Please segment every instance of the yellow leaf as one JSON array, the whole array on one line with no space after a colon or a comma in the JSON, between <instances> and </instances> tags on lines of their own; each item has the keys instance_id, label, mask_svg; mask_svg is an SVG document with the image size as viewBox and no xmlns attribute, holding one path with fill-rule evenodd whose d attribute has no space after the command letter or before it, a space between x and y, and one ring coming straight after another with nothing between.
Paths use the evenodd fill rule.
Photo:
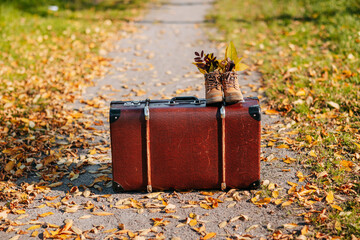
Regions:
<instances>
[{"instance_id":1,"label":"yellow leaf","mask_svg":"<svg viewBox=\"0 0 360 240\"><path fill-rule=\"evenodd\" d=\"M354 165L354 163L350 161L342 160L340 163L342 169L344 169L344 170L349 172L353 170L351 169Z\"/></svg>"},{"instance_id":2,"label":"yellow leaf","mask_svg":"<svg viewBox=\"0 0 360 240\"><path fill-rule=\"evenodd\" d=\"M305 138L307 143L310 144L312 143L312 137L310 135L306 135Z\"/></svg>"},{"instance_id":3,"label":"yellow leaf","mask_svg":"<svg viewBox=\"0 0 360 240\"><path fill-rule=\"evenodd\" d=\"M354 143L360 150L360 144L354 142Z\"/></svg>"},{"instance_id":4,"label":"yellow leaf","mask_svg":"<svg viewBox=\"0 0 360 240\"><path fill-rule=\"evenodd\" d=\"M45 229L45 231L43 233L43 238L50 238L51 236L49 232Z\"/></svg>"},{"instance_id":5,"label":"yellow leaf","mask_svg":"<svg viewBox=\"0 0 360 240\"><path fill-rule=\"evenodd\" d=\"M25 214L25 210L15 210L14 212L17 214Z\"/></svg>"},{"instance_id":6,"label":"yellow leaf","mask_svg":"<svg viewBox=\"0 0 360 240\"><path fill-rule=\"evenodd\" d=\"M336 205L331 205L331 207L340 211L344 211L343 210L340 206Z\"/></svg>"},{"instance_id":7,"label":"yellow leaf","mask_svg":"<svg viewBox=\"0 0 360 240\"><path fill-rule=\"evenodd\" d=\"M37 229L41 227L41 225L34 225L30 227L26 230L32 230Z\"/></svg>"},{"instance_id":8,"label":"yellow leaf","mask_svg":"<svg viewBox=\"0 0 360 240\"><path fill-rule=\"evenodd\" d=\"M134 238L136 236L133 232L129 231L127 233L130 238Z\"/></svg>"},{"instance_id":9,"label":"yellow leaf","mask_svg":"<svg viewBox=\"0 0 360 240\"><path fill-rule=\"evenodd\" d=\"M105 216L114 215L114 213L104 212L95 212L91 213L92 215L101 216Z\"/></svg>"},{"instance_id":10,"label":"yellow leaf","mask_svg":"<svg viewBox=\"0 0 360 240\"><path fill-rule=\"evenodd\" d=\"M112 228L114 229L111 229L103 231L105 233L110 233L118 231L117 230L117 228Z\"/></svg>"},{"instance_id":11,"label":"yellow leaf","mask_svg":"<svg viewBox=\"0 0 360 240\"><path fill-rule=\"evenodd\" d=\"M203 237L200 239L204 239L204 240L213 238L217 235L216 234L215 232L211 232L207 234Z\"/></svg>"},{"instance_id":12,"label":"yellow leaf","mask_svg":"<svg viewBox=\"0 0 360 240\"><path fill-rule=\"evenodd\" d=\"M53 224L49 223L48 222L48 227L51 228L58 228L61 226Z\"/></svg>"},{"instance_id":13,"label":"yellow leaf","mask_svg":"<svg viewBox=\"0 0 360 240\"><path fill-rule=\"evenodd\" d=\"M267 145L268 147L272 147L276 144L274 142L270 141L269 141Z\"/></svg>"},{"instance_id":14,"label":"yellow leaf","mask_svg":"<svg viewBox=\"0 0 360 240\"><path fill-rule=\"evenodd\" d=\"M88 154L91 155L97 154L96 153L96 149L91 149L93 150L90 150Z\"/></svg>"},{"instance_id":15,"label":"yellow leaf","mask_svg":"<svg viewBox=\"0 0 360 240\"><path fill-rule=\"evenodd\" d=\"M286 149L289 149L289 146L285 144L282 144L276 147L281 149L283 148Z\"/></svg>"},{"instance_id":16,"label":"yellow leaf","mask_svg":"<svg viewBox=\"0 0 360 240\"><path fill-rule=\"evenodd\" d=\"M334 195L332 191L329 191L326 197L326 201L330 204L333 203L334 199Z\"/></svg>"},{"instance_id":17,"label":"yellow leaf","mask_svg":"<svg viewBox=\"0 0 360 240\"><path fill-rule=\"evenodd\" d=\"M294 182L287 181L287 182L290 186L297 187L299 185L296 183L292 183Z\"/></svg>"},{"instance_id":18,"label":"yellow leaf","mask_svg":"<svg viewBox=\"0 0 360 240\"><path fill-rule=\"evenodd\" d=\"M252 203L256 204L254 205L262 205L269 204L271 200L271 198L265 198L260 200Z\"/></svg>"},{"instance_id":19,"label":"yellow leaf","mask_svg":"<svg viewBox=\"0 0 360 240\"><path fill-rule=\"evenodd\" d=\"M267 109L266 111L265 109L265 114L268 115L276 115L280 113L276 110L274 109Z\"/></svg>"},{"instance_id":20,"label":"yellow leaf","mask_svg":"<svg viewBox=\"0 0 360 240\"><path fill-rule=\"evenodd\" d=\"M226 60L228 58L230 58L233 62L234 60L234 63L238 61L238 57L237 54L236 49L232 41L230 41L230 42L226 48L225 55Z\"/></svg>"},{"instance_id":21,"label":"yellow leaf","mask_svg":"<svg viewBox=\"0 0 360 240\"><path fill-rule=\"evenodd\" d=\"M304 89L300 89L297 93L296 91L296 96L305 96L306 95L306 91Z\"/></svg>"},{"instance_id":22,"label":"yellow leaf","mask_svg":"<svg viewBox=\"0 0 360 240\"><path fill-rule=\"evenodd\" d=\"M31 237L37 237L38 235L38 231L34 231L33 233L32 231Z\"/></svg>"},{"instance_id":23,"label":"yellow leaf","mask_svg":"<svg viewBox=\"0 0 360 240\"><path fill-rule=\"evenodd\" d=\"M277 199L277 201L276 199L274 203L277 205L281 204L282 203L282 199Z\"/></svg>"},{"instance_id":24,"label":"yellow leaf","mask_svg":"<svg viewBox=\"0 0 360 240\"><path fill-rule=\"evenodd\" d=\"M47 212L39 215L37 216L41 217L44 217L55 214L52 212Z\"/></svg>"},{"instance_id":25,"label":"yellow leaf","mask_svg":"<svg viewBox=\"0 0 360 240\"><path fill-rule=\"evenodd\" d=\"M201 208L206 209L212 209L212 207L204 203L201 203L200 206Z\"/></svg>"},{"instance_id":26,"label":"yellow leaf","mask_svg":"<svg viewBox=\"0 0 360 240\"><path fill-rule=\"evenodd\" d=\"M288 164L290 164L296 161L296 159L289 157L287 157L283 159L283 163L284 162Z\"/></svg>"},{"instance_id":27,"label":"yellow leaf","mask_svg":"<svg viewBox=\"0 0 360 240\"><path fill-rule=\"evenodd\" d=\"M37 208L43 208L47 205L43 204L36 207Z\"/></svg>"},{"instance_id":28,"label":"yellow leaf","mask_svg":"<svg viewBox=\"0 0 360 240\"><path fill-rule=\"evenodd\" d=\"M303 182L305 179L304 174L303 176L302 172L298 171L296 174L296 175L299 179L299 182Z\"/></svg>"},{"instance_id":29,"label":"yellow leaf","mask_svg":"<svg viewBox=\"0 0 360 240\"><path fill-rule=\"evenodd\" d=\"M313 157L317 157L317 156L314 150L311 150L309 153L309 155Z\"/></svg>"},{"instance_id":30,"label":"yellow leaf","mask_svg":"<svg viewBox=\"0 0 360 240\"><path fill-rule=\"evenodd\" d=\"M289 200L289 201L283 203L282 206L283 207L285 207L291 205L293 202Z\"/></svg>"},{"instance_id":31,"label":"yellow leaf","mask_svg":"<svg viewBox=\"0 0 360 240\"><path fill-rule=\"evenodd\" d=\"M279 192L277 190L272 192L272 197L274 198L278 198L279 194Z\"/></svg>"},{"instance_id":32,"label":"yellow leaf","mask_svg":"<svg viewBox=\"0 0 360 240\"><path fill-rule=\"evenodd\" d=\"M189 223L189 225L193 227L194 226L197 224L197 220L195 219L191 219Z\"/></svg>"},{"instance_id":33,"label":"yellow leaf","mask_svg":"<svg viewBox=\"0 0 360 240\"><path fill-rule=\"evenodd\" d=\"M248 68L250 67L245 64L239 62L239 64L238 62L235 66L235 71L243 71L247 69Z\"/></svg>"}]
</instances>

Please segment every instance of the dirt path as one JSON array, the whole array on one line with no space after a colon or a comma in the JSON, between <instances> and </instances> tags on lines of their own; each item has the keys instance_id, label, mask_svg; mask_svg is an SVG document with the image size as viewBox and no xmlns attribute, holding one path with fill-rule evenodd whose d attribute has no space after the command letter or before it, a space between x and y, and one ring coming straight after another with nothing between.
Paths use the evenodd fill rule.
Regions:
<instances>
[{"instance_id":1,"label":"dirt path","mask_svg":"<svg viewBox=\"0 0 360 240\"><path fill-rule=\"evenodd\" d=\"M34 225L40 225L38 238L42 238L46 227L49 232L54 229L49 224L63 226L66 219L71 219L74 225L70 230L84 237L91 236L97 239L103 239L116 233L120 236L132 237L139 234L138 239L163 236L167 239L178 237L182 239L196 239L212 232L216 233L218 239L243 236L247 237L266 238L272 234L272 229L279 229L284 232L290 232L301 229L302 219L296 216L297 209L286 208L273 204L255 205L251 201L257 191L238 191L205 193L222 201L216 209L205 209L200 206L201 201L206 201L204 193L198 192L178 193L169 192L158 194L131 193L115 194L111 187L111 176L110 145L107 117L110 100L131 100L168 98L181 95L194 95L204 98L203 76L196 73L195 67L191 64L194 51L218 52L217 48L206 39L206 35L201 28L204 23L204 15L211 6L210 1L202 0L174 0L159 7L153 7L144 19L134 24L134 33L130 34L119 33L124 38L116 43L115 50L108 55L113 59L113 67L107 76L95 82L95 86L84 90L84 99L88 101L86 105L76 105L83 110L92 112L89 117L78 121L97 121L100 129L83 133L93 136L97 144L79 152L79 156L73 159L73 175L66 175L60 187L55 187L43 195L59 197L45 200L41 193L26 212L27 216L19 219L18 214L8 217L19 222L18 229L25 230ZM282 138L281 133L290 127L276 116L262 115L264 145L262 149L262 179L265 183L264 189L268 187L278 189L280 199L291 187L286 181L298 183L296 164L290 165L280 160L286 157L297 157L294 153L286 149L266 147L269 138ZM241 83L244 96L259 96L260 75L255 72L248 72L241 75ZM283 228L287 223L296 223L300 225L293 229ZM0 232L0 239L6 239L15 235ZM34 228L20 238L28 239ZM38 217L38 215L52 211L53 215ZM34 176L25 181L38 181L38 177ZM162 200L170 204L165 209ZM270 196L274 190L266 191ZM70 199L64 201L66 194ZM68 193L73 186L73 193ZM90 183L94 183L86 190Z\"/></svg>"}]
</instances>

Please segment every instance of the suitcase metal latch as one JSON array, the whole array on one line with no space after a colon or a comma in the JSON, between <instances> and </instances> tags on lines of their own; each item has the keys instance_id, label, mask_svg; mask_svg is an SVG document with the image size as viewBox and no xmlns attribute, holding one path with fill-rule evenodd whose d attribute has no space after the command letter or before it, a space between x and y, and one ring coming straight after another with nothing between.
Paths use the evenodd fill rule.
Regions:
<instances>
[{"instance_id":1,"label":"suitcase metal latch","mask_svg":"<svg viewBox=\"0 0 360 240\"><path fill-rule=\"evenodd\" d=\"M124 106L128 107L129 106L138 106L142 103L139 101L127 101L129 102L125 102L124 105Z\"/></svg>"}]
</instances>

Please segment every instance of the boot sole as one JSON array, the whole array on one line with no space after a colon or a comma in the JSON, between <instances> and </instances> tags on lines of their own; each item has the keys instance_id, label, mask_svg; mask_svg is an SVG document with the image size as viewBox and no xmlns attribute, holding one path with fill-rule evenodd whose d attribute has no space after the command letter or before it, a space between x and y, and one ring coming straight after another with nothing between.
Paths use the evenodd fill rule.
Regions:
<instances>
[{"instance_id":1,"label":"boot sole","mask_svg":"<svg viewBox=\"0 0 360 240\"><path fill-rule=\"evenodd\" d=\"M221 96L219 97L207 98L206 101L207 104L210 104L222 102L222 97Z\"/></svg>"},{"instance_id":2,"label":"boot sole","mask_svg":"<svg viewBox=\"0 0 360 240\"><path fill-rule=\"evenodd\" d=\"M225 97L225 102L228 103L234 103L242 101L244 101L244 98L241 96L237 96L233 97L231 96L227 96L229 97Z\"/></svg>"}]
</instances>

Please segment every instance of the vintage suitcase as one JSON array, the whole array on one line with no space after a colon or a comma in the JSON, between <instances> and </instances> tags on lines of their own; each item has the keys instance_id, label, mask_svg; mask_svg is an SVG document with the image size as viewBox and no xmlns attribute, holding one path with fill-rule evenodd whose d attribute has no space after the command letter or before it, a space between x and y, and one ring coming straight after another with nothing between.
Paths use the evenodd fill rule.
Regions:
<instances>
[{"instance_id":1,"label":"vintage suitcase","mask_svg":"<svg viewBox=\"0 0 360 240\"><path fill-rule=\"evenodd\" d=\"M122 101L112 101L110 108L110 125L112 156L113 186L115 191L164 190L205 189L217 189L236 188L243 189L256 188L260 181L260 124L261 114L258 99L252 98L246 98L244 102L229 105L207 106L204 99L200 100L194 97L178 97L170 100Z\"/></svg>"}]
</instances>

